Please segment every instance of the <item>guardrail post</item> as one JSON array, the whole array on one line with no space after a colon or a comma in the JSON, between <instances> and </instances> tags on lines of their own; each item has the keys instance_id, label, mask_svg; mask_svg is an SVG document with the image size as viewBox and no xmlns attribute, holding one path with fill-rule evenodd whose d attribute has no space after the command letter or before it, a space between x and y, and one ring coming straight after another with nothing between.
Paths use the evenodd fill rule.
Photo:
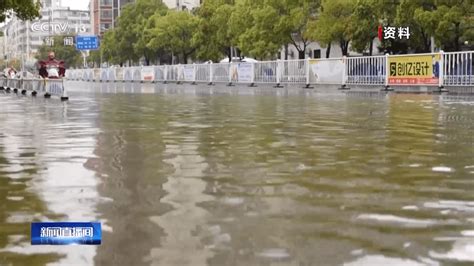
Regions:
<instances>
[{"instance_id":1,"label":"guardrail post","mask_svg":"<svg viewBox=\"0 0 474 266\"><path fill-rule=\"evenodd\" d=\"M21 93L22 95L26 95L26 91L27 92L25 88L25 83L23 77L20 78L21 88Z\"/></svg>"},{"instance_id":2,"label":"guardrail post","mask_svg":"<svg viewBox=\"0 0 474 266\"><path fill-rule=\"evenodd\" d=\"M213 63L211 62L210 61L209 68L209 84L207 85L213 85L213 66L212 68Z\"/></svg>"},{"instance_id":3,"label":"guardrail post","mask_svg":"<svg viewBox=\"0 0 474 266\"><path fill-rule=\"evenodd\" d=\"M228 77L229 81L228 86L233 86L232 81L232 69L233 71L232 66L233 66L231 61L230 63L229 61L228 68Z\"/></svg>"},{"instance_id":4,"label":"guardrail post","mask_svg":"<svg viewBox=\"0 0 474 266\"><path fill-rule=\"evenodd\" d=\"M197 67L195 63L193 63L193 78L192 85L196 85L196 79L197 71Z\"/></svg>"},{"instance_id":5,"label":"guardrail post","mask_svg":"<svg viewBox=\"0 0 474 266\"><path fill-rule=\"evenodd\" d=\"M64 80L62 80L62 94L60 98L63 101L65 101L69 99L69 98L67 94L67 90L65 86L64 85Z\"/></svg>"},{"instance_id":6,"label":"guardrail post","mask_svg":"<svg viewBox=\"0 0 474 266\"><path fill-rule=\"evenodd\" d=\"M310 86L310 59L308 58L306 58L304 62L305 62L305 67L306 83L305 88L313 88L311 87Z\"/></svg>"},{"instance_id":7,"label":"guardrail post","mask_svg":"<svg viewBox=\"0 0 474 266\"><path fill-rule=\"evenodd\" d=\"M181 64L179 64L177 65L176 82L177 84L181 84L182 83L180 79L180 74L183 74L183 78L184 76L184 68L185 67L181 68ZM176 71L176 68L175 69Z\"/></svg>"},{"instance_id":8,"label":"guardrail post","mask_svg":"<svg viewBox=\"0 0 474 266\"><path fill-rule=\"evenodd\" d=\"M342 58L343 62L344 70L343 68L342 77L342 83L340 88L338 89L343 90L349 90L350 88L346 86L346 81L348 73L348 67L347 60L348 62L347 56L343 56Z\"/></svg>"},{"instance_id":9,"label":"guardrail post","mask_svg":"<svg viewBox=\"0 0 474 266\"><path fill-rule=\"evenodd\" d=\"M255 82L255 63L253 62L251 62L251 80L250 87L256 87Z\"/></svg>"},{"instance_id":10,"label":"guardrail post","mask_svg":"<svg viewBox=\"0 0 474 266\"><path fill-rule=\"evenodd\" d=\"M279 59L277 59L276 64L276 69L275 67L276 73L276 85L273 87L278 88L284 87L280 85L281 83L281 73L283 68L282 68L281 64L281 60Z\"/></svg>"},{"instance_id":11,"label":"guardrail post","mask_svg":"<svg viewBox=\"0 0 474 266\"><path fill-rule=\"evenodd\" d=\"M445 67L444 66L445 64L444 55L445 57L443 49L442 51L441 49L440 53L439 70L439 85L438 83L439 91L442 92L447 92L447 91L444 87L444 71Z\"/></svg>"},{"instance_id":12,"label":"guardrail post","mask_svg":"<svg viewBox=\"0 0 474 266\"><path fill-rule=\"evenodd\" d=\"M389 83L389 77L390 73L389 66L389 55L387 52L385 55L385 75L384 90L387 91L392 91L394 90L390 88Z\"/></svg>"}]
</instances>

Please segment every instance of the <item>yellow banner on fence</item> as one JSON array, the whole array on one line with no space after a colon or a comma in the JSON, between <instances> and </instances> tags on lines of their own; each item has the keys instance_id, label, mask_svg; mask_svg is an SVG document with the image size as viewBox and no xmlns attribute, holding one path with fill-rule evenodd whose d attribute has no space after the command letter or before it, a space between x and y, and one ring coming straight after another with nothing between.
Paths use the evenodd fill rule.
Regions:
<instances>
[{"instance_id":1,"label":"yellow banner on fence","mask_svg":"<svg viewBox=\"0 0 474 266\"><path fill-rule=\"evenodd\" d=\"M439 82L440 54L435 54L431 55L407 56L388 56L389 72L388 83L391 85L437 85Z\"/></svg>"}]
</instances>

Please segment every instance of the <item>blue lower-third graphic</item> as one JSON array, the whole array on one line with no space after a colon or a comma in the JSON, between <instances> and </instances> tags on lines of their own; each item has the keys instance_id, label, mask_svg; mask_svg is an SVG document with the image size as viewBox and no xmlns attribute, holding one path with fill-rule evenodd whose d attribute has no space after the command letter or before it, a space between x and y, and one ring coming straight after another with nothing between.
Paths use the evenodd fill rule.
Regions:
<instances>
[{"instance_id":1,"label":"blue lower-third graphic","mask_svg":"<svg viewBox=\"0 0 474 266\"><path fill-rule=\"evenodd\" d=\"M72 244L85 245L100 245L102 236L101 229L101 224L97 222L39 222L31 224L31 245L68 245Z\"/></svg>"}]
</instances>

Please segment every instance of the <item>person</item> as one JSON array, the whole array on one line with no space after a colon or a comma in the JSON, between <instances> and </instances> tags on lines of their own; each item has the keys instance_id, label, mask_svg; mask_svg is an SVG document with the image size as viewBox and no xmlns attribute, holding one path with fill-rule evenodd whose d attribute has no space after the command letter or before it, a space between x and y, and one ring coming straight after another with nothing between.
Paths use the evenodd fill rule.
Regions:
<instances>
[{"instance_id":1,"label":"person","mask_svg":"<svg viewBox=\"0 0 474 266\"><path fill-rule=\"evenodd\" d=\"M65 70L64 61L55 59L55 53L53 52L49 52L47 60L40 61L39 64L40 66L39 71L39 75L43 78L60 78L64 77L65 73Z\"/></svg>"},{"instance_id":2,"label":"person","mask_svg":"<svg viewBox=\"0 0 474 266\"><path fill-rule=\"evenodd\" d=\"M15 77L17 73L16 69L12 66L10 66L10 67L7 71L7 77L9 78L13 78Z\"/></svg>"}]
</instances>

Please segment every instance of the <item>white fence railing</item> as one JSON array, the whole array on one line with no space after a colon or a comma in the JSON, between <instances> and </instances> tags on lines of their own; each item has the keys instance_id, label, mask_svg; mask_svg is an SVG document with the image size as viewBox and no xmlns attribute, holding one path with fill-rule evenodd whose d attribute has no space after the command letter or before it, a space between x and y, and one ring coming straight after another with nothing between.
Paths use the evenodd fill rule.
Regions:
<instances>
[{"instance_id":1,"label":"white fence railing","mask_svg":"<svg viewBox=\"0 0 474 266\"><path fill-rule=\"evenodd\" d=\"M399 55L390 55L363 57L350 57L323 59L283 60L248 63L228 63L150 66L98 69L74 69L66 71L66 78L73 80L112 82L162 82L197 83L276 84L298 85L325 84L345 85L383 86L387 87L394 86L474 86L474 51L460 52Z\"/></svg>"},{"instance_id":2,"label":"white fence railing","mask_svg":"<svg viewBox=\"0 0 474 266\"><path fill-rule=\"evenodd\" d=\"M64 85L64 79L53 79L31 78L6 78L0 77L0 90L9 92L13 91L17 93L26 94L30 91L34 96L38 93L44 93L44 97L56 96L64 100L68 100L68 96L66 87Z\"/></svg>"}]
</instances>

